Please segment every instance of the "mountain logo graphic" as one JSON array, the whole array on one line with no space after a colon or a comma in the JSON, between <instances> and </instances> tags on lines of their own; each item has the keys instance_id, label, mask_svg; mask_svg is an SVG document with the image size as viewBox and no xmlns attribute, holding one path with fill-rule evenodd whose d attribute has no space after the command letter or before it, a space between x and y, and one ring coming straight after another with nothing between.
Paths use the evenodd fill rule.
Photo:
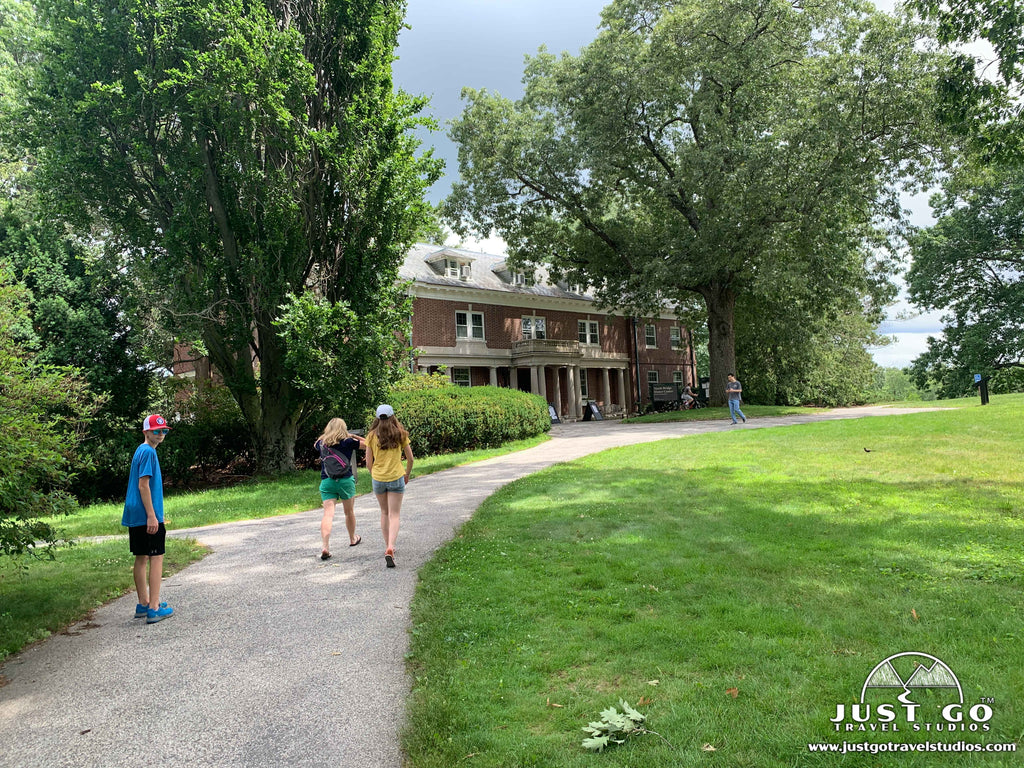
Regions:
<instances>
[{"instance_id":1,"label":"mountain logo graphic","mask_svg":"<svg viewBox=\"0 0 1024 768\"><path fill-rule=\"evenodd\" d=\"M937 657L921 652L904 652L890 656L878 664L867 677L861 691L860 702L864 703L867 692L871 689L895 688L904 690L904 696L914 689L955 689L959 702L963 704L963 693L958 679L949 666ZM904 679L894 663L897 659L903 659L897 664L906 670L908 663L914 663L913 671Z\"/></svg>"}]
</instances>

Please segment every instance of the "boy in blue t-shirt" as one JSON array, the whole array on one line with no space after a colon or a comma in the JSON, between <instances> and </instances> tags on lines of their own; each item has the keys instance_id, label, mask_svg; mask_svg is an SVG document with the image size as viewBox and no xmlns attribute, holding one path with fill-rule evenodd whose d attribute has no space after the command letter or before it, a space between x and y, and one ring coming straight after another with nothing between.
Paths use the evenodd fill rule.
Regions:
<instances>
[{"instance_id":1,"label":"boy in blue t-shirt","mask_svg":"<svg viewBox=\"0 0 1024 768\"><path fill-rule=\"evenodd\" d=\"M133 572L138 597L135 618L147 617L147 624L159 622L173 614L173 609L160 601L160 593L166 534L164 523L162 479L156 447L162 443L169 430L166 420L157 413L144 418L143 429L145 440L137 449L133 457L121 525L128 527L130 550L135 556Z\"/></svg>"}]
</instances>

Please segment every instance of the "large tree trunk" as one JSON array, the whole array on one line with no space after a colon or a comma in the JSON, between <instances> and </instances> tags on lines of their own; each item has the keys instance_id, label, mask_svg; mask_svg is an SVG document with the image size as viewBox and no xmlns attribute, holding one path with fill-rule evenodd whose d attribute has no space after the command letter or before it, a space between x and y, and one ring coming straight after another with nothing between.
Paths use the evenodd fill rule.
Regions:
<instances>
[{"instance_id":1,"label":"large tree trunk","mask_svg":"<svg viewBox=\"0 0 1024 768\"><path fill-rule=\"evenodd\" d=\"M260 417L256 432L257 468L260 473L277 474L295 469L295 444L298 428L298 416L301 412L301 403L294 388L285 378L285 345L272 323L272 315L266 312L257 312L257 340L259 352Z\"/></svg>"},{"instance_id":2,"label":"large tree trunk","mask_svg":"<svg viewBox=\"0 0 1024 768\"><path fill-rule=\"evenodd\" d=\"M728 374L735 373L735 340L734 317L736 297L730 284L716 281L707 285L701 292L706 304L709 336L708 346L709 352L709 401L711 406L723 406L727 404L725 390Z\"/></svg>"}]
</instances>

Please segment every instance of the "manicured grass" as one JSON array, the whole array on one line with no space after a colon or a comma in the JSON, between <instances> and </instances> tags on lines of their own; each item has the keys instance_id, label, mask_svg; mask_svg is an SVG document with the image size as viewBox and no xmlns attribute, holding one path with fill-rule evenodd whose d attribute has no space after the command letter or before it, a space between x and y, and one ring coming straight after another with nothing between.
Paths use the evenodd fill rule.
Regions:
<instances>
[{"instance_id":1,"label":"manicured grass","mask_svg":"<svg viewBox=\"0 0 1024 768\"><path fill-rule=\"evenodd\" d=\"M670 411L662 413L654 413L625 419L623 423L658 423L676 421L694 421L727 420L731 418L727 407L707 407L701 409L681 411ZM771 416L798 415L823 411L828 409L793 406L763 406L742 404L741 409L748 418Z\"/></svg>"},{"instance_id":2,"label":"manicured grass","mask_svg":"<svg viewBox=\"0 0 1024 768\"><path fill-rule=\"evenodd\" d=\"M45 638L87 615L89 611L134 589L132 570L134 559L124 541L81 544L60 549L55 560L25 558L15 561L8 558L0 558L0 655L0 660L31 643ZM164 566L164 577L203 557L207 552L194 541L168 538Z\"/></svg>"},{"instance_id":3,"label":"manicured grass","mask_svg":"<svg viewBox=\"0 0 1024 768\"><path fill-rule=\"evenodd\" d=\"M891 753L819 756L808 751L809 742L1019 742L1024 734L1024 490L1022 397L1016 396L983 407L697 436L611 451L546 470L505 487L489 500L423 571L414 601L410 668L415 684L403 741L412 767L421 768L460 766L764 766L1019 766L1020 754ZM904 724L897 733L836 733L831 722L838 704L854 704L871 669L894 653L926 652L943 660L958 675L968 707L992 696L994 713L987 733L927 734ZM640 735L597 756L581 749L582 727L622 698L649 716L648 726L668 739ZM934 694L915 690L911 700L923 702L919 722L938 720Z\"/></svg>"},{"instance_id":4,"label":"manicured grass","mask_svg":"<svg viewBox=\"0 0 1024 768\"><path fill-rule=\"evenodd\" d=\"M270 517L313 509L320 506L319 492L320 473L317 469L298 472L279 478L263 478L231 487L170 495L165 498L165 523L170 531L232 521ZM90 505L67 517L48 519L68 538L126 534L125 529L120 525L123 503ZM551 438L546 434L538 437L506 444L498 448L478 450L439 456L415 458L412 477L422 476L453 467L532 447ZM369 493L371 489L369 473L362 469L357 474L357 494Z\"/></svg>"}]
</instances>

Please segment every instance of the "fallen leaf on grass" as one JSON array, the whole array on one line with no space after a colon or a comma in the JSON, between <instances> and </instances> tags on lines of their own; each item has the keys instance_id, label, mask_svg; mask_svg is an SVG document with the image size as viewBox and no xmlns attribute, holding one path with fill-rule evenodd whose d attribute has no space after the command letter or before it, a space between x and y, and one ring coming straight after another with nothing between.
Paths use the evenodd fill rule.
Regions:
<instances>
[{"instance_id":1,"label":"fallen leaf on grass","mask_svg":"<svg viewBox=\"0 0 1024 768\"><path fill-rule=\"evenodd\" d=\"M655 680L651 680L647 681L647 684L652 686L656 686L661 682L657 679L653 679Z\"/></svg>"},{"instance_id":2,"label":"fallen leaf on grass","mask_svg":"<svg viewBox=\"0 0 1024 768\"><path fill-rule=\"evenodd\" d=\"M738 688L734 687L726 690L725 692L733 697L734 699L738 697L738 692L739 694Z\"/></svg>"},{"instance_id":3,"label":"fallen leaf on grass","mask_svg":"<svg viewBox=\"0 0 1024 768\"><path fill-rule=\"evenodd\" d=\"M919 616L916 611L916 610L912 608L911 610L911 614L913 618L915 621L919 621Z\"/></svg>"},{"instance_id":4,"label":"fallen leaf on grass","mask_svg":"<svg viewBox=\"0 0 1024 768\"><path fill-rule=\"evenodd\" d=\"M637 702L637 706L646 706L652 703L652 699L645 696L641 696Z\"/></svg>"},{"instance_id":5,"label":"fallen leaf on grass","mask_svg":"<svg viewBox=\"0 0 1024 768\"><path fill-rule=\"evenodd\" d=\"M702 750L706 752L712 752L717 751L715 747L709 743L705 743L702 747Z\"/></svg>"},{"instance_id":6,"label":"fallen leaf on grass","mask_svg":"<svg viewBox=\"0 0 1024 768\"><path fill-rule=\"evenodd\" d=\"M548 707L557 708L564 708L563 705L556 703L552 703L549 698L545 701Z\"/></svg>"}]
</instances>

